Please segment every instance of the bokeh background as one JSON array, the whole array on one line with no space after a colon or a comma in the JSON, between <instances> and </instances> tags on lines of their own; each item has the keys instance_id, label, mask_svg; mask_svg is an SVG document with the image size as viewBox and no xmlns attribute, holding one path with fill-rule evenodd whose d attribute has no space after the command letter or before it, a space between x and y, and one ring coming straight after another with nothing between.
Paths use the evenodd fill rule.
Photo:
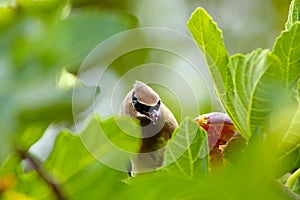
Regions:
<instances>
[{"instance_id":1,"label":"bokeh background","mask_svg":"<svg viewBox=\"0 0 300 200\"><path fill-rule=\"evenodd\" d=\"M121 0L104 0L100 1L92 0L40 0L36 1L24 0L0 0L0 128L1 132L0 147L0 164L18 143L18 135L28 131L34 132L37 128L44 130L45 134L41 141L32 147L32 151L42 159L46 158L52 146L56 134L65 127L73 127L72 95L73 87L77 86L76 109L82 120L90 113L97 112L104 116L117 112L116 106L130 89L134 82L124 81L118 89L117 97L112 93L118 81L130 71L131 80L151 81L147 70L134 72L134 69L146 64L153 63L158 72L161 68L159 64L178 70L196 93L192 97L182 80L178 80L170 73L155 73L149 75L156 76L151 85L160 95L165 104L171 109L179 122L186 116L194 117L200 114L215 111L223 111L214 95L213 88L200 52L191 51L190 55L201 59L197 68L202 76L194 72L194 68L173 53L155 49L141 49L121 55L108 66L102 66L100 62L93 65L85 71L85 76L95 80L95 70L105 69L105 76L101 77L101 81L89 82L77 80L78 71L84 60L97 45L118 33L135 28L154 27L172 29L189 36L186 26L186 22L196 7L204 7L222 29L226 46L230 54L241 53L246 53L258 48L271 49L276 38L284 27L288 12L289 0L162 0ZM189 53L189 47L184 40L174 40L163 41L171 46ZM114 53L114 49L129 44L123 41L106 50L108 57ZM183 98L178 99L175 93L168 88L169 84L183 92ZM141 32L140 39L147 40L147 36ZM168 83L163 85L156 80L163 80ZM158 36L157 43L162 42Z\"/></svg>"}]
</instances>

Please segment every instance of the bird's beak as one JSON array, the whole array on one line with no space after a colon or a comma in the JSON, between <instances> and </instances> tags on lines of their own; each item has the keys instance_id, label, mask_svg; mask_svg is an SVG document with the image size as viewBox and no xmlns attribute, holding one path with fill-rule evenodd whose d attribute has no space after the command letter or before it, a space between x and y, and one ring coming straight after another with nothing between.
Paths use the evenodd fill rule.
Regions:
<instances>
[{"instance_id":1,"label":"bird's beak","mask_svg":"<svg viewBox=\"0 0 300 200\"><path fill-rule=\"evenodd\" d=\"M148 116L150 120L151 120L154 125L158 122L159 116L159 115L158 111L154 110L153 110L149 112L149 116Z\"/></svg>"}]
</instances>

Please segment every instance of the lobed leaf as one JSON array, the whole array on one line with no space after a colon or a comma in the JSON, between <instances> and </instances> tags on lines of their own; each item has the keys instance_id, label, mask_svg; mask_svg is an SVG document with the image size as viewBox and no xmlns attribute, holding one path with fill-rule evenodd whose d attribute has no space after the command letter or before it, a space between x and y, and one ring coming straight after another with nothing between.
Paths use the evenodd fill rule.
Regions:
<instances>
[{"instance_id":1,"label":"lobed leaf","mask_svg":"<svg viewBox=\"0 0 300 200\"><path fill-rule=\"evenodd\" d=\"M87 127L79 134L80 138L84 145L91 154L100 161L105 164L119 170L124 171L128 171L129 160L138 150L141 144L141 132L140 127L133 123L134 121L130 118L121 116L115 117L111 117L104 120L98 117L100 116L94 116L91 120Z\"/></svg>"},{"instance_id":2,"label":"lobed leaf","mask_svg":"<svg viewBox=\"0 0 300 200\"><path fill-rule=\"evenodd\" d=\"M125 176L122 172L112 169L102 164L97 161L94 161L83 168L79 171L67 179L63 184L65 191L67 199L77 200L86 199L120 199L121 197L120 193L122 193L122 189L125 188L125 184L120 181Z\"/></svg>"},{"instance_id":3,"label":"lobed leaf","mask_svg":"<svg viewBox=\"0 0 300 200\"><path fill-rule=\"evenodd\" d=\"M18 137L16 142L19 149L23 151L27 151L32 145L40 139L46 129L48 125L48 123L42 122L37 122L29 125L26 129L23 134L20 135L20 137Z\"/></svg>"},{"instance_id":4,"label":"lobed leaf","mask_svg":"<svg viewBox=\"0 0 300 200\"><path fill-rule=\"evenodd\" d=\"M276 42L274 48L273 52L258 49L249 54L245 55L238 54L229 58L223 41L221 32L208 14L202 8L198 8L192 15L187 25L193 37L201 49L203 53L214 82L217 92L222 103L228 114L237 128L246 139L250 138L253 132L257 129L265 129L267 117L278 107L285 105L286 102L293 102L298 98L295 94L300 75L299 65L300 67L300 43L299 22L295 22L288 31L283 32Z\"/></svg>"},{"instance_id":5,"label":"lobed leaf","mask_svg":"<svg viewBox=\"0 0 300 200\"><path fill-rule=\"evenodd\" d=\"M273 114L271 117L272 121L270 124L270 128L268 128L270 135L275 141L273 148L275 149L274 153L278 168L279 172L282 171L286 172L291 170L295 167L299 167L300 155L300 113L300 105L295 105L291 106L287 106L278 112Z\"/></svg>"},{"instance_id":6,"label":"lobed leaf","mask_svg":"<svg viewBox=\"0 0 300 200\"><path fill-rule=\"evenodd\" d=\"M283 31L279 37L276 40L275 44L273 48L272 54L277 56L279 60L281 65L282 77L279 77L282 81L283 86L286 90L288 92L293 95L294 95L291 91L291 90L295 90L295 86L296 88L300 77L300 44L300 22L297 22L293 25L292 25L290 29L286 31Z\"/></svg>"},{"instance_id":7,"label":"lobed leaf","mask_svg":"<svg viewBox=\"0 0 300 200\"><path fill-rule=\"evenodd\" d=\"M300 100L299 95L300 67L300 22L295 22L287 31L283 31L276 41L273 50L272 54L277 56L281 64L281 82L284 92L280 94L279 93L277 98L281 96L285 96L286 100L282 101L284 112L281 112L281 117L273 119L278 126L273 127L272 132L276 132L280 136L279 143L277 147L278 151L277 150L276 159L283 163L285 159L289 159L292 155L296 155L299 161L299 155L295 153L300 146ZM292 105L296 105L294 108L290 109L289 106ZM297 1L292 1L291 7L293 3ZM283 123L282 121L283 117L285 119Z\"/></svg>"},{"instance_id":8,"label":"lobed leaf","mask_svg":"<svg viewBox=\"0 0 300 200\"><path fill-rule=\"evenodd\" d=\"M300 106L299 106L295 113L292 116L292 118L290 122L289 121L289 126L285 133L284 132L284 136L279 145L278 149L279 149L278 153L280 156L278 157L279 159L287 155L295 150L300 147Z\"/></svg>"},{"instance_id":9,"label":"lobed leaf","mask_svg":"<svg viewBox=\"0 0 300 200\"><path fill-rule=\"evenodd\" d=\"M239 109L238 111L232 108L240 109L236 107L232 102L230 97L233 92L232 72L229 68L229 56L224 43L223 39L222 32L217 26L216 22L214 22L207 12L202 8L197 8L193 13L187 24L188 29L202 51L209 70L215 85L217 94L219 97L226 111L230 117L237 128L245 138L249 138L250 134L246 133L245 129L240 126L238 117L237 117Z\"/></svg>"},{"instance_id":10,"label":"lobed leaf","mask_svg":"<svg viewBox=\"0 0 300 200\"><path fill-rule=\"evenodd\" d=\"M288 19L285 25L286 30L288 30L295 22L300 21L300 5L299 0L292 0L289 8L289 12Z\"/></svg>"},{"instance_id":11,"label":"lobed leaf","mask_svg":"<svg viewBox=\"0 0 300 200\"><path fill-rule=\"evenodd\" d=\"M167 166L166 170L172 174L180 174L189 179L192 179L206 176L208 172L208 150L207 135L205 131L201 128L191 119L187 118L182 123L178 129L175 132L173 137L170 141L166 148L163 166Z\"/></svg>"},{"instance_id":12,"label":"lobed leaf","mask_svg":"<svg viewBox=\"0 0 300 200\"><path fill-rule=\"evenodd\" d=\"M217 26L217 25L203 8L197 8L193 13L190 19L188 20L187 25L194 39L197 43L201 49L204 54L204 58L208 66L210 72L213 78L215 86L219 89L217 91L221 98L227 91L228 78L230 77L230 72L227 66L228 66L229 59L227 50L226 50L222 36L222 32Z\"/></svg>"},{"instance_id":13,"label":"lobed leaf","mask_svg":"<svg viewBox=\"0 0 300 200\"><path fill-rule=\"evenodd\" d=\"M83 168L89 163L93 161L94 159L87 150L82 143L78 135L74 135L71 133L64 131L59 134L55 142L54 147L52 151L47 160L43 164L43 168L52 174L61 181L65 180Z\"/></svg>"},{"instance_id":14,"label":"lobed leaf","mask_svg":"<svg viewBox=\"0 0 300 200\"><path fill-rule=\"evenodd\" d=\"M259 49L246 55L239 54L230 57L229 62L225 58L227 54L222 38L221 32L208 14L201 8L196 9L188 23L188 27L192 35L202 50L209 69L215 84L216 90L225 109L237 128L246 139L250 138L254 132L273 132L276 136L277 145L274 149L275 160L278 166L278 170L284 173L296 166L299 160L300 128L300 116L299 112L300 98L299 86L300 80L300 23L297 18L299 12L298 1L292 1L289 19L287 25L287 30L282 32L276 41L272 52ZM283 114L279 119L274 120L274 112L295 104L298 105L295 109ZM276 126L269 128L267 124L269 118L273 119ZM210 40L211 36L215 40Z\"/></svg>"},{"instance_id":15,"label":"lobed leaf","mask_svg":"<svg viewBox=\"0 0 300 200\"><path fill-rule=\"evenodd\" d=\"M36 171L32 170L24 172L24 163L21 163L21 158L16 154L11 154L5 162L1 165L0 172L0 200L3 191L3 196L7 195L6 191L7 192L14 192L22 194L30 198L39 200L46 199L54 199L54 197L50 187L47 184L38 174ZM6 177L10 178L3 183L1 179ZM18 199L17 197L12 199ZM3 188L5 184L6 186ZM6 187L9 186L11 187Z\"/></svg>"},{"instance_id":16,"label":"lobed leaf","mask_svg":"<svg viewBox=\"0 0 300 200\"><path fill-rule=\"evenodd\" d=\"M276 86L276 78L280 73L276 60L270 54L268 50L263 50L259 49L247 55L235 55L230 58L230 69L232 72L232 77L233 85L232 92L227 94L227 101L226 101L229 113L234 113L233 118L235 118L239 125L238 128L242 132L244 137L249 138L256 128L263 128L266 116L268 115L273 108L275 103L272 101L274 93L273 87Z\"/></svg>"}]
</instances>

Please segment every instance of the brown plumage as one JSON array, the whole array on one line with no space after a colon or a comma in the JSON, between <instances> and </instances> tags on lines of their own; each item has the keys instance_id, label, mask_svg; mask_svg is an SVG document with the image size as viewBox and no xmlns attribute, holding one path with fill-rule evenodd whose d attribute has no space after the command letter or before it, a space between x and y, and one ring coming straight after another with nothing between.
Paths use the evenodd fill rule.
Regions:
<instances>
[{"instance_id":1,"label":"brown plumage","mask_svg":"<svg viewBox=\"0 0 300 200\"><path fill-rule=\"evenodd\" d=\"M139 154L135 157L131 159L132 167L132 171L135 173L140 173L144 172L151 171L162 165L163 159L164 148L167 142L171 137L173 132L178 126L177 122L171 111L162 103L157 93L144 83L139 81L136 81L133 88L127 95L123 101L121 107L121 114L130 116L139 120L141 125L142 133L142 144L139 151Z\"/></svg>"}]
</instances>

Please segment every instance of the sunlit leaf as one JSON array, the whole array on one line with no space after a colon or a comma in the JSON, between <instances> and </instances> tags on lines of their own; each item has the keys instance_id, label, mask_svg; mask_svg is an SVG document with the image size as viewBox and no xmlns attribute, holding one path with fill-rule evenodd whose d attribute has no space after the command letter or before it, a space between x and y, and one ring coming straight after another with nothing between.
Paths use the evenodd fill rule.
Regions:
<instances>
[{"instance_id":1,"label":"sunlit leaf","mask_svg":"<svg viewBox=\"0 0 300 200\"><path fill-rule=\"evenodd\" d=\"M285 28L288 30L295 22L300 21L300 5L299 0L292 0L290 4L289 10L288 19L285 25Z\"/></svg>"},{"instance_id":2,"label":"sunlit leaf","mask_svg":"<svg viewBox=\"0 0 300 200\"><path fill-rule=\"evenodd\" d=\"M3 196L5 200L17 200L15 199L22 200L33 200L33 198L31 198L24 194L16 192L12 190L10 190L5 192L4 192Z\"/></svg>"},{"instance_id":3,"label":"sunlit leaf","mask_svg":"<svg viewBox=\"0 0 300 200\"><path fill-rule=\"evenodd\" d=\"M48 125L47 123L42 123L34 123L30 125L29 126L25 131L24 133L19 136L16 140L19 149L26 151L36 142L40 139L46 129Z\"/></svg>"},{"instance_id":4,"label":"sunlit leaf","mask_svg":"<svg viewBox=\"0 0 300 200\"><path fill-rule=\"evenodd\" d=\"M19 193L29 198L38 199L53 199L53 192L49 186L42 177L41 178L37 172L33 170L29 170L28 172L24 172L24 163L21 163L21 159L19 155L17 154L12 154L3 164L0 169L0 177L3 177L8 176L13 177L14 185L15 186L9 189L11 189L15 192ZM19 198L14 198L17 199Z\"/></svg>"},{"instance_id":5,"label":"sunlit leaf","mask_svg":"<svg viewBox=\"0 0 300 200\"><path fill-rule=\"evenodd\" d=\"M299 68L300 64L300 45L299 47L300 39L300 22L295 22L287 31L283 31L276 41L272 54L277 56L281 63L281 73L282 85L284 89L285 87L285 92L278 96L280 99L280 96L285 96L290 101L282 101L282 110L275 118L273 122L272 132L275 132L280 137L278 144L278 148L276 160L277 158L282 165L284 165L287 163L285 159L291 160L292 157L293 163L290 164L290 168L294 166L300 158L299 151L296 150L300 148L300 105L299 90L300 72ZM296 1L292 1L291 6L293 6L293 3L298 4L298 8L299 10L299 5ZM292 108L290 108L292 103L296 105ZM282 119L286 119L283 122Z\"/></svg>"},{"instance_id":6,"label":"sunlit leaf","mask_svg":"<svg viewBox=\"0 0 300 200\"><path fill-rule=\"evenodd\" d=\"M20 157L19 156L15 154L11 154L1 165L0 174L0 176L5 176L7 174L14 174L19 167L20 167L19 165L20 161Z\"/></svg>"},{"instance_id":7,"label":"sunlit leaf","mask_svg":"<svg viewBox=\"0 0 300 200\"><path fill-rule=\"evenodd\" d=\"M235 72L229 68L229 56L225 47L221 31L216 24L203 8L197 8L194 12L188 22L187 25L193 37L196 41L203 53L216 88L217 93L220 99L228 114L237 128L246 139L250 138L250 134L247 130L247 127L245 122L245 118L240 118L240 114L245 117L245 113L248 110L243 110L241 103L241 100L237 99L240 105L236 105L232 100L234 95L238 95L234 89L233 76L232 71ZM231 61L231 65L236 65L240 57L236 56L236 59ZM245 76L241 76L242 78Z\"/></svg>"},{"instance_id":8,"label":"sunlit leaf","mask_svg":"<svg viewBox=\"0 0 300 200\"><path fill-rule=\"evenodd\" d=\"M76 87L76 86L80 86L80 82L75 75L69 72L65 69L63 69L59 78L57 81L57 87L58 89L66 91Z\"/></svg>"},{"instance_id":9,"label":"sunlit leaf","mask_svg":"<svg viewBox=\"0 0 300 200\"><path fill-rule=\"evenodd\" d=\"M300 194L300 168L298 168L295 172L294 171L288 179L286 183L286 187L287 186L292 189L292 191L298 194L299 196Z\"/></svg>"},{"instance_id":10,"label":"sunlit leaf","mask_svg":"<svg viewBox=\"0 0 300 200\"><path fill-rule=\"evenodd\" d=\"M68 199L76 200L87 199L120 199L122 195L121 194L121 189L125 187L125 185L122 181L122 178L124 178L124 173L115 170L103 165L97 161L95 161L73 175L63 184Z\"/></svg>"},{"instance_id":11,"label":"sunlit leaf","mask_svg":"<svg viewBox=\"0 0 300 200\"><path fill-rule=\"evenodd\" d=\"M278 106L290 101L289 99L295 99L295 94L290 90L295 90L300 76L299 63L300 56L299 35L298 22L288 31L284 32L277 41L274 48L274 52L271 53L267 50L257 50L245 56L239 54L231 57L229 64L225 60L227 53L223 43L221 32L208 14L203 9L198 8L193 14L188 23L188 27L192 35L197 42L203 52L220 98L222 103L235 125L244 137L248 139L257 128L262 129L265 127L265 121L267 116ZM218 49L222 49L221 53Z\"/></svg>"},{"instance_id":12,"label":"sunlit leaf","mask_svg":"<svg viewBox=\"0 0 300 200\"><path fill-rule=\"evenodd\" d=\"M296 109L294 113L292 112L287 113L280 116L285 118L284 124L285 122L288 126L285 125L281 122L277 121L277 123L279 123L275 126L278 127L278 124L282 126L288 128L282 133L283 137L280 142L278 147L279 151L278 152L279 158L283 157L300 147L300 106ZM278 130L282 130L282 128L281 129Z\"/></svg>"},{"instance_id":13,"label":"sunlit leaf","mask_svg":"<svg viewBox=\"0 0 300 200\"><path fill-rule=\"evenodd\" d=\"M99 160L112 167L124 171L128 169L129 160L133 154L137 152L141 144L141 131L139 126L137 126L131 118L125 117L114 116L106 119L102 119L98 116L94 116L91 120L87 127L83 131L80 135L81 140L90 153Z\"/></svg>"},{"instance_id":14,"label":"sunlit leaf","mask_svg":"<svg viewBox=\"0 0 300 200\"><path fill-rule=\"evenodd\" d=\"M209 15L203 8L197 8L194 12L191 17L187 22L187 26L193 37L201 49L204 54L204 58L206 61L209 69L214 81L214 83L217 89L218 94L221 98L228 92L226 87L228 83L230 76L230 72L228 68L228 64L229 60L228 53L225 47L223 39L222 32L217 26L217 25Z\"/></svg>"},{"instance_id":15,"label":"sunlit leaf","mask_svg":"<svg viewBox=\"0 0 300 200\"><path fill-rule=\"evenodd\" d=\"M61 132L55 142L54 147L49 157L43 165L45 169L55 175L61 181L65 180L75 173L83 168L94 159L86 149L82 143L78 135L74 135L71 133L65 132Z\"/></svg>"},{"instance_id":16,"label":"sunlit leaf","mask_svg":"<svg viewBox=\"0 0 300 200\"><path fill-rule=\"evenodd\" d=\"M174 137L170 141L166 148L163 166L167 166L166 170L172 174L180 174L184 176L189 179L204 177L208 174L208 150L207 135L205 131L201 128L191 119L187 118L182 123L179 127L174 134Z\"/></svg>"},{"instance_id":17,"label":"sunlit leaf","mask_svg":"<svg viewBox=\"0 0 300 200\"><path fill-rule=\"evenodd\" d=\"M236 116L240 126L242 127L244 132L250 134L254 132L258 128L262 129L265 124L266 117L274 108L278 99L273 97L278 95L282 90L279 83L276 82L278 75L280 78L280 70L277 62L270 54L267 50L263 51L259 49L245 56L241 55L232 56L231 59L230 69L232 70L233 80L233 92L228 94L228 98L233 105L228 110L235 110Z\"/></svg>"},{"instance_id":18,"label":"sunlit leaf","mask_svg":"<svg viewBox=\"0 0 300 200\"><path fill-rule=\"evenodd\" d=\"M126 30L130 28L134 28L136 25L136 20L133 16L110 11L110 12L92 9L82 9L80 10L75 10L64 20L62 20L53 26L49 28L42 46L45 51L50 53L54 56L58 56L62 59L56 61L62 66L68 66L71 70L77 69L92 50L103 41L113 35Z\"/></svg>"},{"instance_id":19,"label":"sunlit leaf","mask_svg":"<svg viewBox=\"0 0 300 200\"><path fill-rule=\"evenodd\" d=\"M295 167L299 167L300 155L300 105L295 105L291 106L287 105L283 109L274 113L270 117L271 121L267 129L269 136L273 141L273 145L272 148L273 152L271 153L274 157L276 168L273 169L277 175L281 175L289 171L294 169Z\"/></svg>"},{"instance_id":20,"label":"sunlit leaf","mask_svg":"<svg viewBox=\"0 0 300 200\"><path fill-rule=\"evenodd\" d=\"M281 65L282 77L279 76L278 78L281 78L283 82L283 86L285 87L287 91L295 90L296 84L298 83L300 76L300 72L299 68L300 64L300 28L300 22L298 22L293 25L292 25L290 29L286 31L283 31L279 37L277 39L274 46L272 54L276 55L280 61L282 66Z\"/></svg>"},{"instance_id":21,"label":"sunlit leaf","mask_svg":"<svg viewBox=\"0 0 300 200\"><path fill-rule=\"evenodd\" d=\"M16 18L16 14L15 11L11 8L2 8L4 7L0 8L0 33L11 25Z\"/></svg>"}]
</instances>

